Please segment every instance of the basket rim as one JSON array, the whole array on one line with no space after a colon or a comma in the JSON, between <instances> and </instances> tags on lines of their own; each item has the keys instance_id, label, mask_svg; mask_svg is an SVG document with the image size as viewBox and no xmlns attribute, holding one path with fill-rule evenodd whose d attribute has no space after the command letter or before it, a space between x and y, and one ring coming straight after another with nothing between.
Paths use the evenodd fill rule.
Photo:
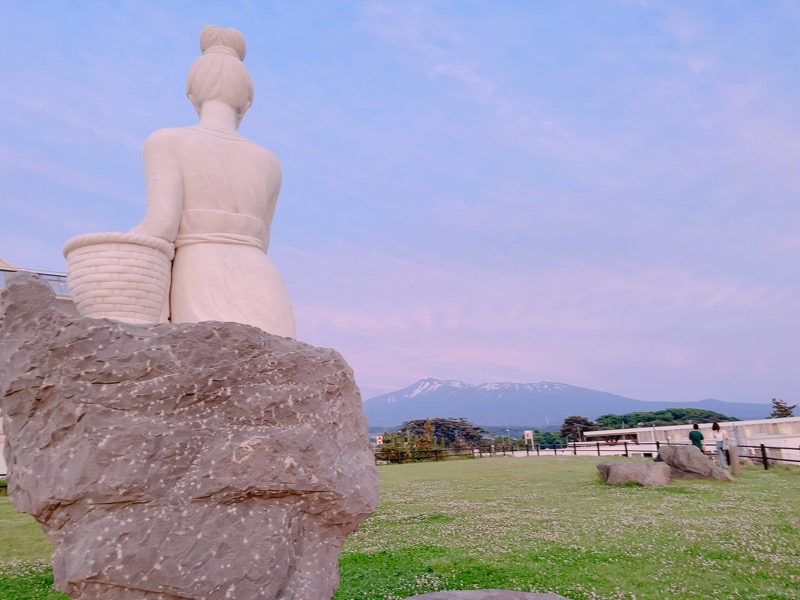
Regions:
<instances>
[{"instance_id":1,"label":"basket rim","mask_svg":"<svg viewBox=\"0 0 800 600\"><path fill-rule=\"evenodd\" d=\"M167 256L170 261L174 257L175 249L173 244L161 238L144 234L113 232L103 232L99 233L92 233L79 235L67 241L63 248L63 255L68 260L71 252L83 247L94 245L114 243L138 245L148 247L156 250Z\"/></svg>"}]
</instances>

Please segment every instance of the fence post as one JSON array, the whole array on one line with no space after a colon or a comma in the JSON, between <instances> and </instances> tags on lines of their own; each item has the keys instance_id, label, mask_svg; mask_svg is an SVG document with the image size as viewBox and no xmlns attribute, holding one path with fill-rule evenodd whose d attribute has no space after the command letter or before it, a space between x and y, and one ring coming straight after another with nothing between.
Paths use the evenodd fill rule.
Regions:
<instances>
[{"instance_id":1,"label":"fence post","mask_svg":"<svg viewBox=\"0 0 800 600\"><path fill-rule=\"evenodd\" d=\"M656 448L656 449L657 454L660 450L660 443L657 439L655 442Z\"/></svg>"},{"instance_id":2,"label":"fence post","mask_svg":"<svg viewBox=\"0 0 800 600\"><path fill-rule=\"evenodd\" d=\"M576 455L577 455L577 446L576 442L573 442L573 454Z\"/></svg>"},{"instance_id":3,"label":"fence post","mask_svg":"<svg viewBox=\"0 0 800 600\"><path fill-rule=\"evenodd\" d=\"M540 454L540 448L539 444L536 444L535 447L536 453L538 457Z\"/></svg>"},{"instance_id":4,"label":"fence post","mask_svg":"<svg viewBox=\"0 0 800 600\"><path fill-rule=\"evenodd\" d=\"M765 470L768 470L768 459L766 449L764 444L760 444L762 459Z\"/></svg>"},{"instance_id":5,"label":"fence post","mask_svg":"<svg viewBox=\"0 0 800 600\"><path fill-rule=\"evenodd\" d=\"M553 445L554 455L557 455L557 446L555 444Z\"/></svg>"},{"instance_id":6,"label":"fence post","mask_svg":"<svg viewBox=\"0 0 800 600\"><path fill-rule=\"evenodd\" d=\"M624 441L624 456L627 457L629 456L628 452L628 448L627 441Z\"/></svg>"},{"instance_id":7,"label":"fence post","mask_svg":"<svg viewBox=\"0 0 800 600\"><path fill-rule=\"evenodd\" d=\"M598 442L596 443L597 447L597 455L600 456L601 456L600 443Z\"/></svg>"},{"instance_id":8,"label":"fence post","mask_svg":"<svg viewBox=\"0 0 800 600\"><path fill-rule=\"evenodd\" d=\"M729 464L731 471L732 475L738 475L740 472L740 467L738 451L738 446L735 440L728 443Z\"/></svg>"}]
</instances>

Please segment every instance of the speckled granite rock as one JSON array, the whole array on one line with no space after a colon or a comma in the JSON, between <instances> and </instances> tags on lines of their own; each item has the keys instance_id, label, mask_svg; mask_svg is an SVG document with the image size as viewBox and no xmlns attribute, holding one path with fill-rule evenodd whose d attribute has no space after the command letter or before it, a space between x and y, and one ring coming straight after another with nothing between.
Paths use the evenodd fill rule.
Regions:
<instances>
[{"instance_id":1,"label":"speckled granite rock","mask_svg":"<svg viewBox=\"0 0 800 600\"><path fill-rule=\"evenodd\" d=\"M436 592L410 597L405 600L569 600L566 598L557 594L545 593L528 593L516 591L502 590L471 590L467 591L452 591Z\"/></svg>"},{"instance_id":2,"label":"speckled granite rock","mask_svg":"<svg viewBox=\"0 0 800 600\"><path fill-rule=\"evenodd\" d=\"M251 326L228 323L130 325L108 320L71 317L56 311L51 289L33 275L22 273L8 276L0 324L0 394L7 445L9 495L16 509L34 515L56 547L53 559L56 587L80 599L330 599L338 583L338 559L345 536L373 511L377 500L377 474L368 443L367 424L352 372L338 353L265 333Z\"/></svg>"},{"instance_id":3,"label":"speckled granite rock","mask_svg":"<svg viewBox=\"0 0 800 600\"><path fill-rule=\"evenodd\" d=\"M659 449L659 456L662 461L671 467L672 478L705 478L720 481L734 481L732 475L727 471L715 465L713 461L696 447L690 444L682 445L668 445L662 444Z\"/></svg>"}]
</instances>

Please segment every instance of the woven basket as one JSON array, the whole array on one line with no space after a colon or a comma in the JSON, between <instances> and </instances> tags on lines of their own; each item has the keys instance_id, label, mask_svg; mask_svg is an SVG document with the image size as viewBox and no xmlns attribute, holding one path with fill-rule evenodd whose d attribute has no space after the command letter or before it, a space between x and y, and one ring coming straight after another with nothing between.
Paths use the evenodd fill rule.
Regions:
<instances>
[{"instance_id":1,"label":"woven basket","mask_svg":"<svg viewBox=\"0 0 800 600\"><path fill-rule=\"evenodd\" d=\"M170 287L171 263L174 253L174 246L162 239L151 236L128 233L95 233L82 235L69 240L64 247L63 253L67 261L67 282L72 297L81 315L94 318L109 318L128 323L142 324L157 323L163 320Z\"/></svg>"}]
</instances>

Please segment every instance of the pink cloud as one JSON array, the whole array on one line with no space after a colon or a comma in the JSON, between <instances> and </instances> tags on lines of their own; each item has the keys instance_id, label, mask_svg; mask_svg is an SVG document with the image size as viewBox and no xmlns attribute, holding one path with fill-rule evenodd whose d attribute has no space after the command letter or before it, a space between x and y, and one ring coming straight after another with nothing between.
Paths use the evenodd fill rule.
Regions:
<instances>
[{"instance_id":1,"label":"pink cloud","mask_svg":"<svg viewBox=\"0 0 800 600\"><path fill-rule=\"evenodd\" d=\"M301 340L341 350L354 368L365 390L404 387L415 374L444 378L464 379L470 382L547 379L587 385L612 385L604 370L611 364L630 365L632 379L637 379L635 364L695 376L707 368L703 363L711 349L720 343L747 344L753 327L766 327L800 309L787 290L768 286L747 286L727 279L714 280L686 269L630 264L614 269L582 264L557 265L518 272L487 269L468 264L419 262L376 254L360 256L346 252L337 256L292 251L286 269L300 268L294 261L302 260L303 279L321 287L315 294L308 285L299 291L295 304ZM737 363L746 359L747 351L731 349ZM641 390L650 390L651 384L641 384Z\"/></svg>"}]
</instances>

